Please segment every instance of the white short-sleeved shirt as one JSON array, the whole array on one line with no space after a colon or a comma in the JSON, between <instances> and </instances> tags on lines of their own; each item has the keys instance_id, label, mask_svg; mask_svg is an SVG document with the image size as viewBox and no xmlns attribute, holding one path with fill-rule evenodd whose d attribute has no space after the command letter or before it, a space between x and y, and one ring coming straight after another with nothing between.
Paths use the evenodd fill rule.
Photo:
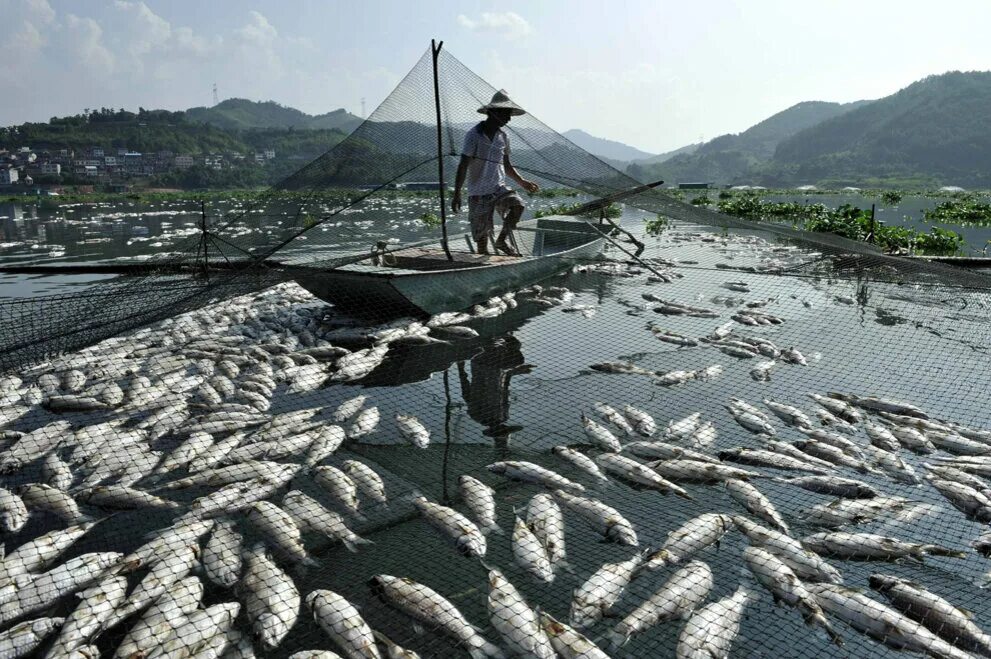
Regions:
<instances>
[{"instance_id":1,"label":"white short-sleeved shirt","mask_svg":"<svg viewBox=\"0 0 991 659\"><path fill-rule=\"evenodd\" d=\"M467 171L467 188L469 196L487 195L508 189L505 179L504 156L510 153L508 138L503 130L498 130L491 141L482 130L480 123L466 133L462 155L473 157Z\"/></svg>"}]
</instances>

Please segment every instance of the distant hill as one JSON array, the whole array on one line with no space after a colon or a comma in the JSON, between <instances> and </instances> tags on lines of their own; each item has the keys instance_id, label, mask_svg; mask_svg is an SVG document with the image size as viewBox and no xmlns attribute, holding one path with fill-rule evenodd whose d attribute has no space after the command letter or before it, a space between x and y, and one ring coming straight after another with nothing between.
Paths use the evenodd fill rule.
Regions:
<instances>
[{"instance_id":1,"label":"distant hill","mask_svg":"<svg viewBox=\"0 0 991 659\"><path fill-rule=\"evenodd\" d=\"M696 152L702 143L697 143L682 147L638 161L639 165L646 165L664 162L678 155L690 155Z\"/></svg>"},{"instance_id":2,"label":"distant hill","mask_svg":"<svg viewBox=\"0 0 991 659\"><path fill-rule=\"evenodd\" d=\"M764 120L739 134L722 135L698 146L694 150L679 153L661 162L641 163L639 168L630 172L643 180L661 178L671 182L702 181L729 183L748 176L750 172L772 158L779 143L805 129L864 105L867 101L844 104L814 101L797 104Z\"/></svg>"},{"instance_id":3,"label":"distant hill","mask_svg":"<svg viewBox=\"0 0 991 659\"><path fill-rule=\"evenodd\" d=\"M898 179L909 181L928 179L930 184L991 187L991 72L951 72L922 79L894 94L807 128L780 142L765 175L771 179L859 181L865 179Z\"/></svg>"},{"instance_id":4,"label":"distant hill","mask_svg":"<svg viewBox=\"0 0 991 659\"><path fill-rule=\"evenodd\" d=\"M273 101L258 102L245 99L234 98L225 100L212 107L196 107L186 110L185 114L188 121L213 125L226 130L241 130L263 128L332 129L348 133L362 123L362 119L342 109L319 115L310 115L294 108L283 106Z\"/></svg>"},{"instance_id":5,"label":"distant hill","mask_svg":"<svg viewBox=\"0 0 991 659\"><path fill-rule=\"evenodd\" d=\"M592 154L611 161L629 162L651 158L653 155L620 142L597 137L578 129L571 129L561 134L579 147Z\"/></svg>"}]
</instances>

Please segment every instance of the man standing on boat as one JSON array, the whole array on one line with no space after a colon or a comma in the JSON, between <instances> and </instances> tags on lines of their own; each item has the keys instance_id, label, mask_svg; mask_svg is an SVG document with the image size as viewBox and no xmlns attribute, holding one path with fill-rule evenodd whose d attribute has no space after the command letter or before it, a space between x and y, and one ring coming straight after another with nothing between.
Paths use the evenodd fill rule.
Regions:
<instances>
[{"instance_id":1,"label":"man standing on boat","mask_svg":"<svg viewBox=\"0 0 991 659\"><path fill-rule=\"evenodd\" d=\"M479 113L486 114L487 118L468 131L465 137L461 158L456 176L455 187L451 205L453 212L459 212L462 204L461 189L467 176L469 201L468 205L472 236L480 254L488 254L488 243L494 233L493 215L497 210L503 218L501 230L493 245L494 249L508 255L519 256L518 251L507 242L525 209L521 196L506 184L507 175L531 194L539 190L537 184L522 177L511 164L508 136L502 129L512 117L525 114L524 110L511 101L503 89L494 94L490 103L478 109Z\"/></svg>"}]
</instances>

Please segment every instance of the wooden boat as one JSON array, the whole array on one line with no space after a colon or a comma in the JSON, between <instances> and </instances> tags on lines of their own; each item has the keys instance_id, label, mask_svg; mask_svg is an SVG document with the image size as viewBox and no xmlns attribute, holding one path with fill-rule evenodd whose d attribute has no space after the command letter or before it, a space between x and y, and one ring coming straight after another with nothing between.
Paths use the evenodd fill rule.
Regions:
<instances>
[{"instance_id":1,"label":"wooden boat","mask_svg":"<svg viewBox=\"0 0 991 659\"><path fill-rule=\"evenodd\" d=\"M570 268L576 261L596 258L603 246L608 225L599 226L576 217L556 215L520 222L516 236L521 256L487 255L451 249L451 261L440 244L405 248L388 253L381 263L371 257L329 270L306 266L284 266L283 271L314 295L347 313L367 317L432 314L465 309L495 296L522 288ZM457 239L452 239L449 245L459 244Z\"/></svg>"}]
</instances>

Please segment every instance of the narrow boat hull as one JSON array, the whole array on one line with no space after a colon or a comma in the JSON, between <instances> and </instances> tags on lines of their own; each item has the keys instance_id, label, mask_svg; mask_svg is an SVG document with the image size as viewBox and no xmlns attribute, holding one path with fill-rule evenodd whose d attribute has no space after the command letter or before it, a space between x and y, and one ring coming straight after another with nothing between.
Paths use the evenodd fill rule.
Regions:
<instances>
[{"instance_id":1,"label":"narrow boat hull","mask_svg":"<svg viewBox=\"0 0 991 659\"><path fill-rule=\"evenodd\" d=\"M465 309L493 297L531 285L568 269L577 261L596 258L605 241L598 231L583 222L557 218L543 218L520 224L520 248L536 256L516 258L496 257L489 263L479 263L482 258L474 255L455 265L428 259L421 259L421 269L379 267L361 263L329 270L296 266L286 272L312 294L334 305L349 314L367 317L384 317L414 314L432 315L440 312ZM450 242L457 245L458 237Z\"/></svg>"}]
</instances>

